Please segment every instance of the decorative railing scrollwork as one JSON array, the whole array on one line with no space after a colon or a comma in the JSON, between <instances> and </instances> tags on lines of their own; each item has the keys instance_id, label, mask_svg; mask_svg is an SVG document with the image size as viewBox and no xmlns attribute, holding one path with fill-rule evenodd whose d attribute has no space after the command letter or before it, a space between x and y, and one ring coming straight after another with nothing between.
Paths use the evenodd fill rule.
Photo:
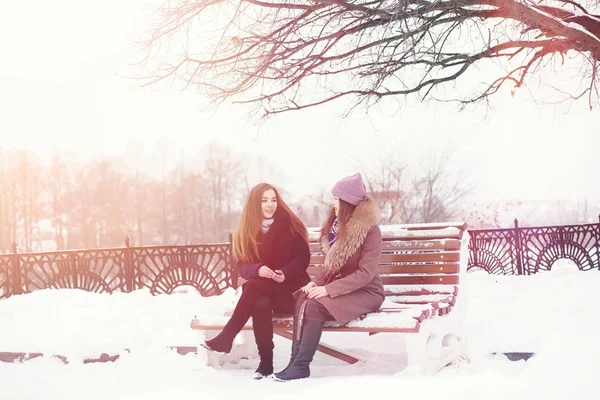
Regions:
<instances>
[{"instance_id":1,"label":"decorative railing scrollwork","mask_svg":"<svg viewBox=\"0 0 600 400\"><path fill-rule=\"evenodd\" d=\"M204 296L218 295L236 282L235 271L229 267L233 261L230 243L219 244L183 246L129 247L120 248L34 253L16 253L16 246L13 254L0 254L0 299L9 297L14 294L27 293L42 289L75 288L98 293L129 292L142 288L148 288L152 294L171 293L179 286L192 286Z\"/></svg>"},{"instance_id":2,"label":"decorative railing scrollwork","mask_svg":"<svg viewBox=\"0 0 600 400\"><path fill-rule=\"evenodd\" d=\"M153 294L162 293L171 294L176 287L185 285L194 287L204 296L209 296L221 293L233 283L229 266L231 258L231 249L229 244L186 246L169 248L159 247L141 247L132 249L133 262L136 267L137 287L148 287Z\"/></svg>"},{"instance_id":3,"label":"decorative railing scrollwork","mask_svg":"<svg viewBox=\"0 0 600 400\"><path fill-rule=\"evenodd\" d=\"M13 258L13 255L8 254L0 255L0 299L7 297L11 295L11 258Z\"/></svg>"},{"instance_id":4,"label":"decorative railing scrollwork","mask_svg":"<svg viewBox=\"0 0 600 400\"><path fill-rule=\"evenodd\" d=\"M482 269L493 274L534 274L538 272L551 270L556 261L562 259L571 260L581 272L600 268L600 224L591 224L556 226L530 227L520 227L515 219L515 227L508 229L470 230L471 240L469 248L470 252L468 270Z\"/></svg>"},{"instance_id":5,"label":"decorative railing scrollwork","mask_svg":"<svg viewBox=\"0 0 600 400\"><path fill-rule=\"evenodd\" d=\"M237 277L233 262L231 241L227 243L202 245L131 247L127 238L126 246L121 248L33 253L18 253L14 244L12 253L0 255L0 299L13 295L49 288L75 288L101 293L128 292L146 287L153 294L171 294L180 286L191 286L204 296L218 295L227 288L236 286ZM514 228L504 229L469 230L470 235L468 271L484 270L492 274L526 275L550 270L558 259L570 259L582 271L600 269L600 224L535 227L520 228L516 219Z\"/></svg>"}]
</instances>

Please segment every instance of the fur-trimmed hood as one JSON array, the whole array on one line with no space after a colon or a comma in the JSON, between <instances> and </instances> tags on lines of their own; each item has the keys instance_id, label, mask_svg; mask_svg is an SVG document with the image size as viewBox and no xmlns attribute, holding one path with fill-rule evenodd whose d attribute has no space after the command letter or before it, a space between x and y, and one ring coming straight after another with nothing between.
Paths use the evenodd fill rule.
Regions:
<instances>
[{"instance_id":1,"label":"fur-trimmed hood","mask_svg":"<svg viewBox=\"0 0 600 400\"><path fill-rule=\"evenodd\" d=\"M345 237L338 237L331 247L329 244L327 231L321 236L321 247L325 255L324 267L329 275L335 274L343 267L346 262L362 245L369 231L379 223L380 211L377 202L372 198L368 196L358 204L352 214L346 226Z\"/></svg>"}]
</instances>

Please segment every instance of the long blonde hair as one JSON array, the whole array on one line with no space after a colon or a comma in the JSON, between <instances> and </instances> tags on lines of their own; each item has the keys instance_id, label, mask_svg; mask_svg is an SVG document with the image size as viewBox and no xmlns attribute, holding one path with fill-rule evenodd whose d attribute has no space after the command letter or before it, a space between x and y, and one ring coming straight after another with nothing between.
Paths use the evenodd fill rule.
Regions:
<instances>
[{"instance_id":1,"label":"long blonde hair","mask_svg":"<svg viewBox=\"0 0 600 400\"><path fill-rule=\"evenodd\" d=\"M274 190L277 201L277 209L276 214L283 212L287 213L290 219L290 228L292 235L298 235L308 242L308 236L306 228L302 222L282 199L276 188L267 183L260 183L252 188L242 212L239 224L233 234L233 245L234 257L239 261L248 263L259 262L258 245L259 244L257 239L261 226L263 218L261 203L262 197L265 191L270 190Z\"/></svg>"}]
</instances>

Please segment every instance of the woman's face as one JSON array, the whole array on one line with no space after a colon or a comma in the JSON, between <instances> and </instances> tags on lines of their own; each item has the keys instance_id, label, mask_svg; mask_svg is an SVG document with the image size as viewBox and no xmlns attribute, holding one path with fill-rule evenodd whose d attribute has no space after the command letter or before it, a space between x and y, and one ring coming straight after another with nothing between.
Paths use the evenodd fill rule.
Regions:
<instances>
[{"instance_id":1,"label":"woman's face","mask_svg":"<svg viewBox=\"0 0 600 400\"><path fill-rule=\"evenodd\" d=\"M266 220L272 218L277 208L277 198L274 190L268 189L263 193L261 201L261 207L263 216Z\"/></svg>"},{"instance_id":2,"label":"woman's face","mask_svg":"<svg viewBox=\"0 0 600 400\"><path fill-rule=\"evenodd\" d=\"M340 201L338 197L334 196L333 195L332 203L333 209L334 207L335 216L338 217L338 212L340 204Z\"/></svg>"}]
</instances>

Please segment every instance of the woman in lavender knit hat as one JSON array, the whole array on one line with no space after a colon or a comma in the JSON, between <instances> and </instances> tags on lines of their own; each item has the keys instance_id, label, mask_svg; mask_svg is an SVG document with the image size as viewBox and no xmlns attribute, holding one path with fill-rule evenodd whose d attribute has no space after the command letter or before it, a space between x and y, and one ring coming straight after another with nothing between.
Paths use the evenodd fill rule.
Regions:
<instances>
[{"instance_id":1,"label":"woman in lavender knit hat","mask_svg":"<svg viewBox=\"0 0 600 400\"><path fill-rule=\"evenodd\" d=\"M310 377L309 366L317 349L325 321L334 320L343 325L362 315L379 309L384 300L384 290L382 281L377 271L382 249L382 240L379 226L379 209L377 203L367 195L365 185L359 173L342 179L334 185L331 191L333 198L331 211L321 230L320 244L325 256L324 265L321 272L295 294L293 343L290 362L284 370L274 375L274 379L285 381Z\"/></svg>"}]
</instances>

